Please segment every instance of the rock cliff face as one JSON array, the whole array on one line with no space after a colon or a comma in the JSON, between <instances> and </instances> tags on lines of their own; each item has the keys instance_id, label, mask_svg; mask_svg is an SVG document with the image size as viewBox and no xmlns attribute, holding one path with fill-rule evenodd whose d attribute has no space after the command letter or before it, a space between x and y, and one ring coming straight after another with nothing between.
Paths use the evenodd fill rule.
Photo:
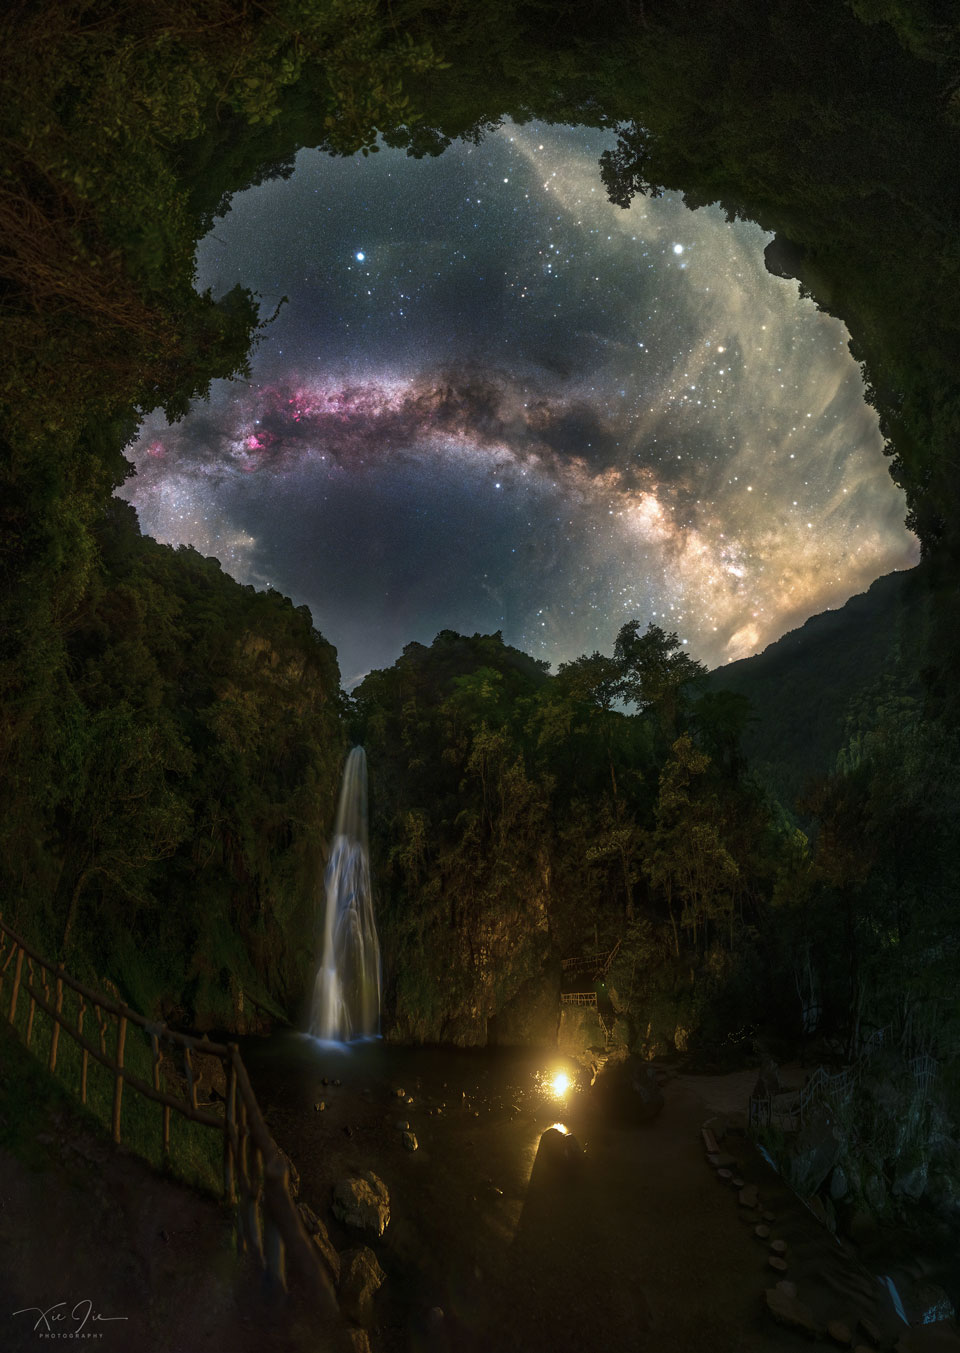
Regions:
<instances>
[{"instance_id":1,"label":"rock cliff face","mask_svg":"<svg viewBox=\"0 0 960 1353\"><path fill-rule=\"evenodd\" d=\"M501 894L489 908L478 909L455 930L437 932L422 941L415 952L401 942L389 948L385 956L396 974L392 1018L385 1031L388 1038L400 1042L443 1043L468 1046L556 1043L559 964L552 956L545 895L535 892L525 897L521 884L514 896Z\"/></svg>"}]
</instances>

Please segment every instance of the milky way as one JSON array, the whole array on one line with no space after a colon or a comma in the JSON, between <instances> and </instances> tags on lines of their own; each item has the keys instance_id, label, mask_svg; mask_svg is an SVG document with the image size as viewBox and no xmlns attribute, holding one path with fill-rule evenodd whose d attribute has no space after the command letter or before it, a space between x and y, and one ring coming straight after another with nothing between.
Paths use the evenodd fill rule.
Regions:
<instances>
[{"instance_id":1,"label":"milky way","mask_svg":"<svg viewBox=\"0 0 960 1353\"><path fill-rule=\"evenodd\" d=\"M386 150L369 160L339 161L301 152L295 175L242 195L200 248L199 281L217 293L240 280L260 291L268 314L282 291L291 298L255 353L250 383L222 383L173 428L151 417L132 453L138 475L124 488L148 533L216 555L241 580L275 587L310 605L316 624L338 647L346 683L444 628L491 631L553 663L610 645L620 624L635 616L675 630L711 666L756 651L810 614L841 602L882 573L916 562L916 543L902 525L905 504L887 476L879 434L841 325L762 268L763 232L709 209L691 213L670 197L619 210L605 200L595 162L606 141L594 132L507 126L480 146L454 147L437 161L416 162Z\"/></svg>"}]
</instances>

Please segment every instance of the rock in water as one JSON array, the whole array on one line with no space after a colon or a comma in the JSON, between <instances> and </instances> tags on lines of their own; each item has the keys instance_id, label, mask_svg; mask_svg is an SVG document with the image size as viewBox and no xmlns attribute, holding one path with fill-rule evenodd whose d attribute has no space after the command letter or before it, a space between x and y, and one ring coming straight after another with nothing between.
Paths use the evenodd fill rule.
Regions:
<instances>
[{"instance_id":1,"label":"rock in water","mask_svg":"<svg viewBox=\"0 0 960 1353\"><path fill-rule=\"evenodd\" d=\"M404 1131L402 1135L403 1146L410 1152L415 1152L418 1148L418 1143L416 1135L411 1131Z\"/></svg>"},{"instance_id":2,"label":"rock in water","mask_svg":"<svg viewBox=\"0 0 960 1353\"><path fill-rule=\"evenodd\" d=\"M341 1279L339 1294L341 1308L350 1319L363 1327L373 1324L373 1300L386 1277L371 1248L360 1246L343 1253L341 1257Z\"/></svg>"},{"instance_id":3,"label":"rock in water","mask_svg":"<svg viewBox=\"0 0 960 1353\"><path fill-rule=\"evenodd\" d=\"M390 1220L389 1194L383 1181L372 1171L366 1171L362 1176L343 1179L334 1184L332 1207L334 1216L346 1225L357 1229L370 1231L377 1236L382 1236Z\"/></svg>"}]
</instances>

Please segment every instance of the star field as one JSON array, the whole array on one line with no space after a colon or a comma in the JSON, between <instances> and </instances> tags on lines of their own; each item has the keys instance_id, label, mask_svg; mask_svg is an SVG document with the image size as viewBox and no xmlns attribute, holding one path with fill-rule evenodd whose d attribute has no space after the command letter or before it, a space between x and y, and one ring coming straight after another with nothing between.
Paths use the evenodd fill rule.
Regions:
<instances>
[{"instance_id":1,"label":"star field","mask_svg":"<svg viewBox=\"0 0 960 1353\"><path fill-rule=\"evenodd\" d=\"M606 139L596 131L506 125L479 146L454 146L437 160L415 161L385 148L368 159L338 160L302 151L294 175L243 193L199 248L198 283L217 294L240 281L261 293L264 315L286 294L290 298L254 353L250 383L221 383L178 424L151 416L131 454L138 472L121 493L137 506L143 530L166 542L195 544L243 581L273 586L310 606L317 627L338 647L345 683L392 661L410 640L428 642L439 629L503 630L505 640L555 663L598 648L609 652L618 627L632 616L675 630L708 666L753 653L811 614L843 601L882 573L917 562L917 543L903 526L904 500L887 475L880 435L842 326L763 268L764 232L710 208L691 213L670 196L620 209L607 202L596 165Z\"/></svg>"}]
</instances>

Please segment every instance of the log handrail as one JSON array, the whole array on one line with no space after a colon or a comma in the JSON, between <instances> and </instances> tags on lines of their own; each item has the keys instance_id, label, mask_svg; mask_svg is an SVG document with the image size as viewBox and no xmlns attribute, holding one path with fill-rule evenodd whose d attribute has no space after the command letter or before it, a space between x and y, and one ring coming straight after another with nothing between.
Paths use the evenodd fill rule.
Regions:
<instances>
[{"instance_id":1,"label":"log handrail","mask_svg":"<svg viewBox=\"0 0 960 1353\"><path fill-rule=\"evenodd\" d=\"M187 1035L147 1019L123 1003L94 991L42 957L0 917L0 955L10 946L0 968L0 1001L11 963L14 977L5 1011L9 1023L19 1035L16 1016L21 991L30 998L26 1045L32 1035L37 1008L49 1017L52 1029L47 1068L54 1075L61 1031L70 1036L82 1054L79 1097L86 1104L88 1063L91 1056L114 1076L111 1123L114 1142L121 1142L124 1086L163 1108L163 1156L169 1156L170 1110L190 1121L215 1130L223 1136L223 1195L235 1208L240 1250L253 1250L275 1284L286 1289L286 1264L288 1256L333 1317L338 1316L333 1283L315 1245L308 1236L291 1193L288 1163L266 1126L237 1045L214 1043L205 1036ZM223 1116L207 1112L197 1104L198 1074L193 1062L194 1053L217 1058L225 1069L227 1089ZM175 1046L180 1051L187 1082L187 1099L160 1089L161 1041ZM126 1038L131 1025L141 1030L149 1042L152 1065L152 1085L124 1065ZM64 1014L64 988L78 994L76 1024ZM92 1005L99 1037L91 1042L83 1033L84 1014ZM116 1053L107 1052L106 1037L111 1018L116 1022ZM55 978L55 997L51 996L49 977ZM35 966L43 989L37 988Z\"/></svg>"},{"instance_id":2,"label":"log handrail","mask_svg":"<svg viewBox=\"0 0 960 1353\"><path fill-rule=\"evenodd\" d=\"M0 918L0 931L6 934L22 954L100 1009L141 1027L149 1034L160 1028L163 1037L197 1051L225 1058L229 1051L226 1045L211 1042L205 1035L188 1035L148 1020L130 1007L94 991L65 972L61 967L46 960L29 946L27 942ZM0 974L0 991L6 969L6 963ZM22 960L18 958L17 967L21 966Z\"/></svg>"},{"instance_id":3,"label":"log handrail","mask_svg":"<svg viewBox=\"0 0 960 1353\"><path fill-rule=\"evenodd\" d=\"M578 955L562 959L561 966L564 972L573 973L591 970L602 976L606 975L622 944L622 938L618 938L612 949L608 951L600 951L588 954Z\"/></svg>"}]
</instances>

